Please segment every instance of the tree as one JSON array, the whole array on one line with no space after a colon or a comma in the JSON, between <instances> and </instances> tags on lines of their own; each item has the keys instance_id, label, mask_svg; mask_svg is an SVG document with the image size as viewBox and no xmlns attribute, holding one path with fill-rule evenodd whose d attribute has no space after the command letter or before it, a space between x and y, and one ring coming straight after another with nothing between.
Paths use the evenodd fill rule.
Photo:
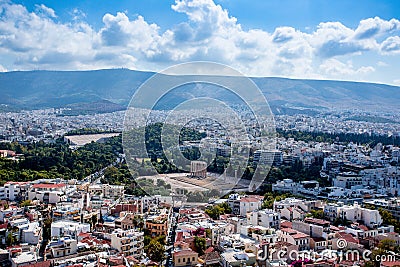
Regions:
<instances>
[{"instance_id":1,"label":"tree","mask_svg":"<svg viewBox=\"0 0 400 267\"><path fill-rule=\"evenodd\" d=\"M388 211L381 208L378 209L383 221L383 224L389 225L393 225L395 229L395 232L399 233L400 231L400 221L393 217L393 215Z\"/></svg>"},{"instance_id":2,"label":"tree","mask_svg":"<svg viewBox=\"0 0 400 267\"><path fill-rule=\"evenodd\" d=\"M43 239L45 240L49 240L51 236L51 227L52 221L51 217L49 217L45 219L43 223Z\"/></svg>"},{"instance_id":3,"label":"tree","mask_svg":"<svg viewBox=\"0 0 400 267\"><path fill-rule=\"evenodd\" d=\"M271 209L273 208L273 204L275 201L279 201L286 198L294 196L292 194L288 193L283 193L283 194L276 192L269 192L264 195L264 201L262 207L262 208L267 209Z\"/></svg>"},{"instance_id":4,"label":"tree","mask_svg":"<svg viewBox=\"0 0 400 267\"><path fill-rule=\"evenodd\" d=\"M386 251L384 249L378 248L379 249L374 249L371 254L371 260L369 264L370 266L374 266L377 267L381 266L381 262L380 260L382 259L382 255L386 255Z\"/></svg>"},{"instance_id":5,"label":"tree","mask_svg":"<svg viewBox=\"0 0 400 267\"><path fill-rule=\"evenodd\" d=\"M22 207L26 207L31 205L32 204L31 200L23 200L25 201L21 202L20 206Z\"/></svg>"},{"instance_id":6,"label":"tree","mask_svg":"<svg viewBox=\"0 0 400 267\"><path fill-rule=\"evenodd\" d=\"M206 235L207 238L211 238L212 237L212 233L211 229L205 229Z\"/></svg>"},{"instance_id":7,"label":"tree","mask_svg":"<svg viewBox=\"0 0 400 267\"><path fill-rule=\"evenodd\" d=\"M92 215L91 219L92 225L93 228L97 223L98 222L98 218L97 214L93 214L95 215Z\"/></svg>"},{"instance_id":8,"label":"tree","mask_svg":"<svg viewBox=\"0 0 400 267\"><path fill-rule=\"evenodd\" d=\"M224 203L218 204L206 209L205 212L208 215L212 218L216 220L220 218L218 217L223 214L228 214L232 212L231 208L229 206L225 201Z\"/></svg>"},{"instance_id":9,"label":"tree","mask_svg":"<svg viewBox=\"0 0 400 267\"><path fill-rule=\"evenodd\" d=\"M9 231L6 238L6 242L7 246L12 246L15 242L16 241L13 235L13 231Z\"/></svg>"},{"instance_id":10,"label":"tree","mask_svg":"<svg viewBox=\"0 0 400 267\"><path fill-rule=\"evenodd\" d=\"M206 239L202 237L196 236L194 237L194 241L195 251L200 254L198 255L203 255L206 248Z\"/></svg>"},{"instance_id":11,"label":"tree","mask_svg":"<svg viewBox=\"0 0 400 267\"><path fill-rule=\"evenodd\" d=\"M152 240L151 240L149 244L145 247L145 251L147 255L151 260L156 262L160 262L164 259L164 255L165 251L164 245L161 244L158 240L154 239Z\"/></svg>"},{"instance_id":12,"label":"tree","mask_svg":"<svg viewBox=\"0 0 400 267\"><path fill-rule=\"evenodd\" d=\"M324 212L325 211L321 210L312 209L308 215L307 213L307 217L310 217L318 219L323 219L325 218L324 213Z\"/></svg>"},{"instance_id":13,"label":"tree","mask_svg":"<svg viewBox=\"0 0 400 267\"><path fill-rule=\"evenodd\" d=\"M378 248L383 250L386 251L398 252L400 251L400 247L398 246L394 240L390 239L384 239L380 241L378 245Z\"/></svg>"},{"instance_id":14,"label":"tree","mask_svg":"<svg viewBox=\"0 0 400 267\"><path fill-rule=\"evenodd\" d=\"M352 222L344 218L336 218L333 223L334 226L349 226L351 223Z\"/></svg>"}]
</instances>

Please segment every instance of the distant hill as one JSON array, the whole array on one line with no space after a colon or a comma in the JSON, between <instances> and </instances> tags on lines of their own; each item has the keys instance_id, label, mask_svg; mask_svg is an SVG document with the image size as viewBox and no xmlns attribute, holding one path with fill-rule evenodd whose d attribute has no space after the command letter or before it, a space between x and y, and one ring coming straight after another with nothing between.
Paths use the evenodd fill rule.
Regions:
<instances>
[{"instance_id":1,"label":"distant hill","mask_svg":"<svg viewBox=\"0 0 400 267\"><path fill-rule=\"evenodd\" d=\"M124 69L112 69L108 70L80 71L24 71L0 73L0 106L7 110L16 108L33 109L51 107L68 107L72 110L70 116L79 113L108 112L125 108L129 102L133 94L139 85L154 74L150 72L135 71ZM309 80L302 80L279 78L251 78L259 86L269 102L274 113L281 114L306 113L311 115L320 110L339 109L361 109L367 111L385 111L398 110L400 106L400 87L379 84L341 81ZM169 100L178 102L196 95L197 88L188 87L172 96ZM210 90L210 94L222 94Z\"/></svg>"}]
</instances>

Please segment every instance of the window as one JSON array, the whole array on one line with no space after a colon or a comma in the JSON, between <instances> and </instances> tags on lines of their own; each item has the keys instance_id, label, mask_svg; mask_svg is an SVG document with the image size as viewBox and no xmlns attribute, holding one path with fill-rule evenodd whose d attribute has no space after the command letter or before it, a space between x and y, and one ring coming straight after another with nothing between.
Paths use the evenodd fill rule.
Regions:
<instances>
[{"instance_id":1,"label":"window","mask_svg":"<svg viewBox=\"0 0 400 267\"><path fill-rule=\"evenodd\" d=\"M181 259L183 260L184 263L186 259L185 258Z\"/></svg>"}]
</instances>

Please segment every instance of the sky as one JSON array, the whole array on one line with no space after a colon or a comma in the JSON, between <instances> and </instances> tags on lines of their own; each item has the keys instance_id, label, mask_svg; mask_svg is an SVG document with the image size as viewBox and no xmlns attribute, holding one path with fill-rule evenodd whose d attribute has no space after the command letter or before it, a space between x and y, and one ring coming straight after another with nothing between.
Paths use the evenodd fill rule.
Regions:
<instances>
[{"instance_id":1,"label":"sky","mask_svg":"<svg viewBox=\"0 0 400 267\"><path fill-rule=\"evenodd\" d=\"M293 0L122 0L115 1L99 0L71 0L65 1L43 0L0 0L0 71L31 70L85 70L115 68L158 71L179 63L194 61L211 61L228 65L249 76L269 76L308 79L325 79L363 81L400 85L400 1L370 0L357 1Z\"/></svg>"}]
</instances>

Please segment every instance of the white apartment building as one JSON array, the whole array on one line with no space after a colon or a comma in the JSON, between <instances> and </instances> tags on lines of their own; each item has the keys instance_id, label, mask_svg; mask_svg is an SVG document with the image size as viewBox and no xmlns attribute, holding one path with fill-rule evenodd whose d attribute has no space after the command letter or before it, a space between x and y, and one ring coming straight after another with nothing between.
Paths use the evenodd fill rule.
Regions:
<instances>
[{"instance_id":1,"label":"white apartment building","mask_svg":"<svg viewBox=\"0 0 400 267\"><path fill-rule=\"evenodd\" d=\"M297 183L296 183L291 179L283 179L282 181L278 181L274 184L272 186L272 191L282 192L286 192L295 193L297 192Z\"/></svg>"},{"instance_id":2,"label":"white apartment building","mask_svg":"<svg viewBox=\"0 0 400 267\"><path fill-rule=\"evenodd\" d=\"M298 246L300 251L305 250L309 250L310 248L310 236L304 233L295 230L290 228L284 228L279 231L278 230L278 235L281 241L290 243L290 244Z\"/></svg>"},{"instance_id":3,"label":"white apartment building","mask_svg":"<svg viewBox=\"0 0 400 267\"><path fill-rule=\"evenodd\" d=\"M247 213L253 211L258 210L262 208L263 201L263 197L261 196L244 196L246 197L242 197L239 201L240 202L239 211L239 215L242 216L246 216Z\"/></svg>"},{"instance_id":4,"label":"white apartment building","mask_svg":"<svg viewBox=\"0 0 400 267\"><path fill-rule=\"evenodd\" d=\"M104 184L103 187L103 193L105 198L110 198L112 199L119 198L124 195L124 186L122 185L114 185Z\"/></svg>"},{"instance_id":5,"label":"white apartment building","mask_svg":"<svg viewBox=\"0 0 400 267\"><path fill-rule=\"evenodd\" d=\"M324 212L326 216L332 220L339 218L345 219L351 221L360 221L368 227L373 228L380 226L383 222L378 210L373 210L361 207L357 202L352 205L345 205L341 202L336 203L328 204L324 207Z\"/></svg>"},{"instance_id":6,"label":"white apartment building","mask_svg":"<svg viewBox=\"0 0 400 267\"><path fill-rule=\"evenodd\" d=\"M275 201L274 204L273 209L274 211L278 211L284 208L293 208L295 207L300 209L305 212L309 212L312 209L318 208L322 208L323 206L323 202L319 200L305 200L293 198L287 198L280 201Z\"/></svg>"},{"instance_id":7,"label":"white apartment building","mask_svg":"<svg viewBox=\"0 0 400 267\"><path fill-rule=\"evenodd\" d=\"M234 194L230 194L227 201L228 204L232 210L232 213L237 215L240 214L240 200L242 196L236 193Z\"/></svg>"},{"instance_id":8,"label":"white apartment building","mask_svg":"<svg viewBox=\"0 0 400 267\"><path fill-rule=\"evenodd\" d=\"M211 245L215 245L218 244L219 237L222 235L229 235L234 233L235 232L234 225L230 223L224 222L216 222L202 221L195 224L193 224L197 227L201 227L205 229L209 229L210 233Z\"/></svg>"},{"instance_id":9,"label":"white apartment building","mask_svg":"<svg viewBox=\"0 0 400 267\"><path fill-rule=\"evenodd\" d=\"M113 199L118 198L124 195L124 186L122 185L99 184L98 184L94 185L90 185L88 188L88 192L92 195L99 195L105 197L103 198L108 198Z\"/></svg>"},{"instance_id":10,"label":"white apartment building","mask_svg":"<svg viewBox=\"0 0 400 267\"><path fill-rule=\"evenodd\" d=\"M111 247L115 249L124 254L124 256L132 256L136 258L140 258L143 254L144 242L144 232L139 232L133 229L128 230L116 229L111 235Z\"/></svg>"},{"instance_id":11,"label":"white apartment building","mask_svg":"<svg viewBox=\"0 0 400 267\"><path fill-rule=\"evenodd\" d=\"M259 226L265 227L266 228L270 228L279 229L280 227L280 218L281 218L279 213L272 210L258 210L251 212L247 213L247 221L248 225Z\"/></svg>"},{"instance_id":12,"label":"white apartment building","mask_svg":"<svg viewBox=\"0 0 400 267\"><path fill-rule=\"evenodd\" d=\"M342 173L338 175L337 175L333 181L333 185L336 187L338 187L348 189L353 189L362 188L363 178L358 175L354 173Z\"/></svg>"},{"instance_id":13,"label":"white apartment building","mask_svg":"<svg viewBox=\"0 0 400 267\"><path fill-rule=\"evenodd\" d=\"M21 242L23 243L27 243L33 245L37 245L41 241L42 233L42 228L40 227L38 222L33 222L31 223L30 223L19 226L19 228L21 235Z\"/></svg>"},{"instance_id":14,"label":"white apartment building","mask_svg":"<svg viewBox=\"0 0 400 267\"><path fill-rule=\"evenodd\" d=\"M85 233L90 232L90 224L86 223L81 223L70 221L65 220L61 220L59 221L53 222L51 225L51 235L52 237L63 236L70 236L74 237L79 235L81 233Z\"/></svg>"},{"instance_id":15,"label":"white apartment building","mask_svg":"<svg viewBox=\"0 0 400 267\"><path fill-rule=\"evenodd\" d=\"M12 201L16 200L18 197L24 200L26 193L31 185L29 183L25 182L14 182L10 181L1 186L0 189L0 199L6 199Z\"/></svg>"},{"instance_id":16,"label":"white apartment building","mask_svg":"<svg viewBox=\"0 0 400 267\"><path fill-rule=\"evenodd\" d=\"M76 254L77 252L77 240L69 236L64 236L66 237L60 237L56 239L51 240L46 247L46 255L50 255L54 258L62 257Z\"/></svg>"},{"instance_id":17,"label":"white apartment building","mask_svg":"<svg viewBox=\"0 0 400 267\"><path fill-rule=\"evenodd\" d=\"M34 200L36 199L43 203L55 204L61 201L62 200L64 200L67 189L67 185L63 183L56 184L44 183L39 183L33 185L28 193L28 199L30 200Z\"/></svg>"}]
</instances>

